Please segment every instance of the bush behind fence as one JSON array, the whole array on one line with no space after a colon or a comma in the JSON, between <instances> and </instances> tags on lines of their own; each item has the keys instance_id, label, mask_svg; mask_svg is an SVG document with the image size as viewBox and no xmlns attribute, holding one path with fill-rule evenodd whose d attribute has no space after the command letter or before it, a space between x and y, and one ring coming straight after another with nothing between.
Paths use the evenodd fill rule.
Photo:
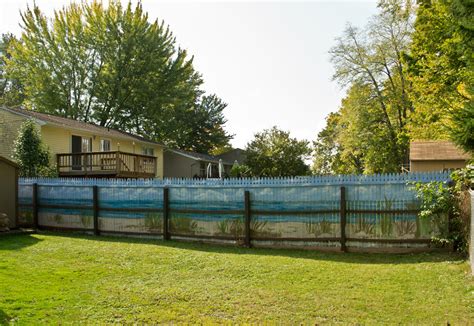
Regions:
<instances>
[{"instance_id":1,"label":"bush behind fence","mask_svg":"<svg viewBox=\"0 0 474 326\"><path fill-rule=\"evenodd\" d=\"M430 237L438 235L441 226L427 220L420 220L417 215L419 204L408 183L413 182L448 181L450 175L444 172L434 173L394 174L384 175L250 179L204 180L175 179L155 180L56 179L21 179L19 188L20 224L35 224L41 228L49 228L153 236L166 238L207 240L248 245L277 246L324 247L340 250L351 248L427 248Z\"/></svg>"}]
</instances>

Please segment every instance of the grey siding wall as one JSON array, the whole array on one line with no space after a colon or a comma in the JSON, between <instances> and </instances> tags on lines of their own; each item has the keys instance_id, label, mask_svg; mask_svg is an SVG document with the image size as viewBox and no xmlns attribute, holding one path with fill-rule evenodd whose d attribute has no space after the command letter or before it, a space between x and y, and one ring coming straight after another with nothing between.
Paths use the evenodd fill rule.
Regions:
<instances>
[{"instance_id":1,"label":"grey siding wall","mask_svg":"<svg viewBox=\"0 0 474 326\"><path fill-rule=\"evenodd\" d=\"M18 180L17 171L15 167L1 160L0 161L0 214L4 213L8 216L10 223L10 228L14 228L16 226L17 208L17 202Z\"/></svg>"},{"instance_id":2,"label":"grey siding wall","mask_svg":"<svg viewBox=\"0 0 474 326\"><path fill-rule=\"evenodd\" d=\"M164 177L167 178L177 177L186 178L192 178L195 174L199 174L200 163L197 161L169 151L165 149L164 154Z\"/></svg>"}]
</instances>

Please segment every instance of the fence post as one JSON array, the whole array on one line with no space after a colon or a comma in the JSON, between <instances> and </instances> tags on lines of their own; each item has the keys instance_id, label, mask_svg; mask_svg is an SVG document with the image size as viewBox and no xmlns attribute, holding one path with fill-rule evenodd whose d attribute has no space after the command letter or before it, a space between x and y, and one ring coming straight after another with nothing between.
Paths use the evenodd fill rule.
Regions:
<instances>
[{"instance_id":1,"label":"fence post","mask_svg":"<svg viewBox=\"0 0 474 326\"><path fill-rule=\"evenodd\" d=\"M170 238L169 231L168 226L169 228L169 188L164 186L163 191L163 239L165 240L169 240Z\"/></svg>"},{"instance_id":2,"label":"fence post","mask_svg":"<svg viewBox=\"0 0 474 326\"><path fill-rule=\"evenodd\" d=\"M250 205L250 194L248 190L247 189L244 193L244 209L245 229L244 227L245 233L245 238L244 243L246 247L250 248L251 246L251 233L250 224L251 220Z\"/></svg>"},{"instance_id":3,"label":"fence post","mask_svg":"<svg viewBox=\"0 0 474 326\"><path fill-rule=\"evenodd\" d=\"M36 230L37 229L39 228L38 209L38 185L37 183L33 183L32 188L32 200L33 226Z\"/></svg>"},{"instance_id":4,"label":"fence post","mask_svg":"<svg viewBox=\"0 0 474 326\"><path fill-rule=\"evenodd\" d=\"M99 211L98 192L98 187L99 186L95 185L93 187L93 221L94 235L98 236L99 234L100 236L99 223L98 216Z\"/></svg>"},{"instance_id":5,"label":"fence post","mask_svg":"<svg viewBox=\"0 0 474 326\"><path fill-rule=\"evenodd\" d=\"M346 241L346 204L345 187L341 186L343 187L340 187L340 227L341 237L340 241L341 245L341 251L346 252L347 252Z\"/></svg>"}]
</instances>

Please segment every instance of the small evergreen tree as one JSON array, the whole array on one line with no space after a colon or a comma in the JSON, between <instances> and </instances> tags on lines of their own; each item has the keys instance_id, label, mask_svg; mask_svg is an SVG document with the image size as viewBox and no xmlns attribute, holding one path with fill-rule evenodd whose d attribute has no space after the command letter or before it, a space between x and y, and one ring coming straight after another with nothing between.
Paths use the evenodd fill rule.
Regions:
<instances>
[{"instance_id":1,"label":"small evergreen tree","mask_svg":"<svg viewBox=\"0 0 474 326\"><path fill-rule=\"evenodd\" d=\"M33 121L31 120L26 120L22 125L18 137L15 142L13 157L19 165L20 171L20 176L25 177L36 177L49 175L49 152L43 145L38 131Z\"/></svg>"}]
</instances>

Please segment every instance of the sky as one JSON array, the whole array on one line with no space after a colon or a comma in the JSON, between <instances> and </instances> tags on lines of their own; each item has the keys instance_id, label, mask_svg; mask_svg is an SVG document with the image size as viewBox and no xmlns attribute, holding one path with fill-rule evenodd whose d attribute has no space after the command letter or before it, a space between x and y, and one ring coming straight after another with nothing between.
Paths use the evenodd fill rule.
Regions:
<instances>
[{"instance_id":1,"label":"sky","mask_svg":"<svg viewBox=\"0 0 474 326\"><path fill-rule=\"evenodd\" d=\"M274 126L286 130L299 139L315 140L318 132L325 127L325 118L329 112L336 111L345 92L331 77L334 71L329 59L328 51L335 43L335 38L341 35L348 22L357 26L364 26L370 17L377 12L376 0L368 1L261 1L221 1L217 2L184 0L166 1L142 0L143 8L148 12L150 20L159 19L169 25L180 47L185 48L194 58L194 68L202 74L204 81L203 89L209 94L215 93L229 105L224 112L228 121L225 127L234 137L231 142L234 147L244 148L247 143L252 140L255 133ZM20 11L34 1L18 0L1 0L0 33L10 32L20 36ZM36 0L36 4L51 18L54 11L70 3L70 0Z\"/></svg>"}]
</instances>

